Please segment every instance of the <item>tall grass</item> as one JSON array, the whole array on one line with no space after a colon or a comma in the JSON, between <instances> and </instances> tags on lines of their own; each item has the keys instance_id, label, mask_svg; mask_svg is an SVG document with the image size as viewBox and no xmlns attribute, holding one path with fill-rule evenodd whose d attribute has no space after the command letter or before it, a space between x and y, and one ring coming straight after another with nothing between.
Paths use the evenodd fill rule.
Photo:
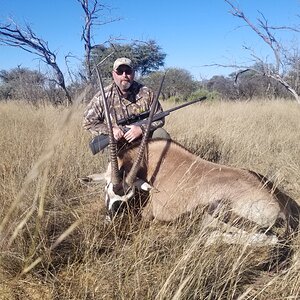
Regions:
<instances>
[{"instance_id":1,"label":"tall grass","mask_svg":"<svg viewBox=\"0 0 300 300\"><path fill-rule=\"evenodd\" d=\"M71 109L46 106L38 108L20 102L0 103L0 204L0 243L1 250L0 273L0 299L231 299L296 299L300 297L299 253L299 238L295 238L293 245L294 259L288 268L270 274L264 267L264 263L271 253L271 249L254 249L241 245L215 245L204 247L205 231L199 224L197 214L188 220L180 220L174 224L148 223L138 220L119 220L113 225L104 222L103 186L85 186L77 179L88 174L104 171L107 163L106 154L93 156L88 149L89 133L82 131L81 122L83 107L78 106ZM300 201L300 158L299 151L300 129L300 106L289 101L254 101L246 103L209 102L190 106L174 113L167 118L165 127L174 139L201 157L224 164L252 169L267 176L296 200ZM172 103L164 103L166 109Z\"/></svg>"}]
</instances>

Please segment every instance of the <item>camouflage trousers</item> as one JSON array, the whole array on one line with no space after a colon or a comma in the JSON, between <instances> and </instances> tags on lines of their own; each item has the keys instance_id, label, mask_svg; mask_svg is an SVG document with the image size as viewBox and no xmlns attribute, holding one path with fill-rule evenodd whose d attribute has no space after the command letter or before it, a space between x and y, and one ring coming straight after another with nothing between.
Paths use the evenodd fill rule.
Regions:
<instances>
[{"instance_id":1,"label":"camouflage trousers","mask_svg":"<svg viewBox=\"0 0 300 300\"><path fill-rule=\"evenodd\" d=\"M157 138L165 139L167 140L171 139L171 138L169 134L165 129L160 127L161 128L158 128L152 132L150 133L150 137L154 139Z\"/></svg>"}]
</instances>

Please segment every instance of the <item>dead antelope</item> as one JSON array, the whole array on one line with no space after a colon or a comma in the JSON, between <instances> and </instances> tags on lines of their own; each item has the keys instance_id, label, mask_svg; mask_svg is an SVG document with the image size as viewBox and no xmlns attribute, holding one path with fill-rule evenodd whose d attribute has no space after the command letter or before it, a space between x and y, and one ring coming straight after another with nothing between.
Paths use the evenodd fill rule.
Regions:
<instances>
[{"instance_id":1,"label":"dead antelope","mask_svg":"<svg viewBox=\"0 0 300 300\"><path fill-rule=\"evenodd\" d=\"M202 159L193 154L180 145L170 140L153 140L147 141L148 134L154 110L155 102L152 107L147 128L141 143L117 154L116 147L113 137L111 123L107 106L104 102L110 138L110 163L106 175L106 191L105 200L108 213L112 217L116 214L119 208L125 203L129 204L139 190L147 191L147 202L142 209L143 218L165 221L172 221L187 213L191 212L200 207L210 216L214 217L218 216L220 211L226 212L221 219L223 223L234 219L234 224L249 224L257 229L257 234L250 236L254 243L265 243L274 244L279 240L272 233L273 227L279 224L283 225L287 236L296 231L299 224L299 205L288 196L276 188L264 177L251 171L213 163ZM246 228L239 228L243 237L245 233L246 240L250 238L246 233Z\"/></svg>"},{"instance_id":2,"label":"dead antelope","mask_svg":"<svg viewBox=\"0 0 300 300\"><path fill-rule=\"evenodd\" d=\"M284 224L287 234L297 230L299 221L299 208L296 202L275 187L262 176L251 171L221 165L204 160L191 153L180 145L172 141L160 140L149 140L145 152L145 156L140 165L133 167L139 148L135 146L118 154L119 169L114 174L110 164L106 174L106 207L111 217L115 215L122 205L128 204L135 195L138 189L149 192L147 204L142 208L142 216L147 219L154 219L162 221L173 221L179 217L200 207L206 208L205 211L212 216L217 216L221 210L237 220L256 225L260 231L272 232L273 226L280 224ZM119 182L114 183L112 178L119 178ZM256 238L264 238L264 235L257 235Z\"/></svg>"}]
</instances>

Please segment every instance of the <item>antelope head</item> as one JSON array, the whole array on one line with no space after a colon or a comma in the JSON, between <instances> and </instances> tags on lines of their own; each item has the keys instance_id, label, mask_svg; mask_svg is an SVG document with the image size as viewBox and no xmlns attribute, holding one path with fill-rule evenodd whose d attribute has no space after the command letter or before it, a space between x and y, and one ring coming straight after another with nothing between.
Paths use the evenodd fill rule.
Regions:
<instances>
[{"instance_id":1,"label":"antelope head","mask_svg":"<svg viewBox=\"0 0 300 300\"><path fill-rule=\"evenodd\" d=\"M127 202L135 196L137 188L148 192L152 187L147 183L137 178L137 174L144 156L146 146L148 139L153 116L155 112L159 96L165 76L163 76L158 93L157 94L153 101L148 119L147 126L144 132L143 137L138 150L138 154L128 174L123 175L118 165L117 150L117 143L113 136L113 132L111 118L109 111L107 99L104 90L101 75L97 69L98 77L102 95L105 117L108 129L109 141L109 150L110 164L107 171L106 177L105 200L108 216L111 219L121 210Z\"/></svg>"},{"instance_id":2,"label":"antelope head","mask_svg":"<svg viewBox=\"0 0 300 300\"><path fill-rule=\"evenodd\" d=\"M119 176L120 178L119 182L115 183L112 179L116 176L112 168L112 163L110 163L107 170L106 182L105 191L105 202L108 216L110 220L116 215L124 209L131 201L141 191L148 192L151 190L152 186L143 180L135 176L134 175L137 171L131 169L132 172L128 173L127 176L120 171L118 172L117 177ZM138 165L136 168L138 169Z\"/></svg>"}]
</instances>

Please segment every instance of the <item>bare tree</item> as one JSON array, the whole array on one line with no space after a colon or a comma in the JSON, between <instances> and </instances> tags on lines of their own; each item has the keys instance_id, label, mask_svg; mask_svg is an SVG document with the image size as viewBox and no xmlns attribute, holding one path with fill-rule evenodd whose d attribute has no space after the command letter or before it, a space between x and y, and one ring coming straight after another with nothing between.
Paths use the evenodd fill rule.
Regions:
<instances>
[{"instance_id":1,"label":"bare tree","mask_svg":"<svg viewBox=\"0 0 300 300\"><path fill-rule=\"evenodd\" d=\"M295 28L284 26L277 27L269 25L267 20L261 12L260 14L262 18L258 18L258 26L254 25L241 10L232 3L232 1L224 0L225 2L229 4L232 9L230 13L234 16L242 19L271 49L274 56L275 61L275 65L271 67L260 58L252 53L252 56L256 62L256 63L260 63L265 67L261 70L245 66L232 65L227 67L243 68L242 73L249 70L253 71L263 76L274 79L282 85L290 92L299 104L300 102L300 97L296 91L289 83L285 78L284 65L284 59L286 58L286 54L282 45L276 38L274 34L274 30L292 30L298 32L300 31ZM245 47L247 50L251 50L249 48ZM237 73L236 80L239 74L239 73Z\"/></svg>"},{"instance_id":2,"label":"bare tree","mask_svg":"<svg viewBox=\"0 0 300 300\"><path fill-rule=\"evenodd\" d=\"M300 53L299 48L294 48L296 49L291 48L290 50L291 54L287 58L287 65L289 66L288 79L291 83L299 95L300 91Z\"/></svg>"},{"instance_id":3,"label":"bare tree","mask_svg":"<svg viewBox=\"0 0 300 300\"><path fill-rule=\"evenodd\" d=\"M92 30L94 26L100 26L121 20L121 18L106 18L101 21L101 12L110 8L106 5L99 3L98 0L77 0L81 5L84 11L85 15L85 23L82 30L82 34L81 38L84 42L85 54L85 63L87 79L89 81L91 81L92 73L91 55L92 49L98 46L92 44Z\"/></svg>"},{"instance_id":4,"label":"bare tree","mask_svg":"<svg viewBox=\"0 0 300 300\"><path fill-rule=\"evenodd\" d=\"M72 104L71 97L66 87L64 76L58 65L56 61L56 54L52 51L50 49L47 42L40 38L36 35L27 23L24 28L21 28L11 20L8 24L4 25L0 24L0 44L8 46L17 47L22 49L28 52L36 55L41 58L41 60L47 64L53 69L55 76L54 80L56 84L60 86L63 90L67 99L67 104Z\"/></svg>"}]
</instances>

